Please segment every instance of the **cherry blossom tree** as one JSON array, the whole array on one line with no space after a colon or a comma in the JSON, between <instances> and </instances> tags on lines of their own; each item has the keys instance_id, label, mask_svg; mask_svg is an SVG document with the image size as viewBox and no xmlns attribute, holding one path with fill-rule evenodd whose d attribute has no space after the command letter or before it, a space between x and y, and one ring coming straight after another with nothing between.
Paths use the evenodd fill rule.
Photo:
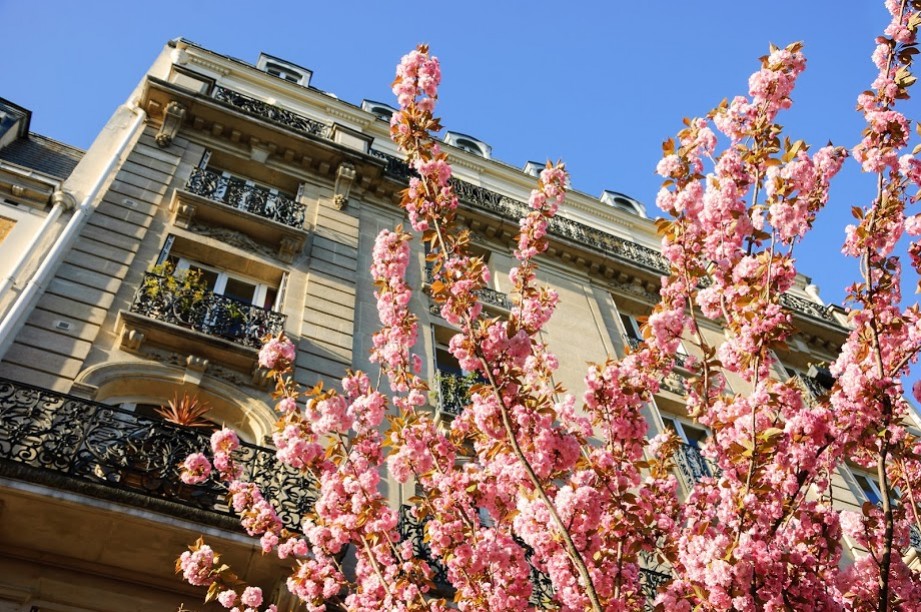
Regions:
<instances>
[{"instance_id":1,"label":"cherry blossom tree","mask_svg":"<svg viewBox=\"0 0 921 612\"><path fill-rule=\"evenodd\" d=\"M340 389L300 389L289 376L295 347L284 337L269 339L259 357L274 378L279 421L273 438L279 459L316 483L319 501L298 532L289 531L257 487L240 479L233 431L215 432L211 457L196 453L185 462L184 482L195 483L219 475L248 534L259 537L264 552L294 560L287 586L310 610L445 610L452 606L433 588L433 569L397 531L398 515L381 493L381 474L418 486L411 510L424 524L431 556L444 566L460 610L534 610L532 571L545 573L554 590L545 607L566 610L643 610L642 569L650 557L668 566L671 575L654 602L659 610L917 610L921 605L921 576L901 559L912 525L921 530L921 441L907 431L903 379L921 349L921 314L917 305L902 307L900 241L916 273L921 271L921 215L909 213L921 182L921 161L907 151L911 126L895 105L908 98L921 0L886 0L892 18L872 55L880 75L857 102L868 123L861 142L850 151L831 145L816 149L784 136L777 116L791 105L795 81L806 66L800 43L771 49L749 81L749 94L724 102L665 142L657 171L665 180L656 202L668 217L657 222L671 274L662 279L661 299L642 328L645 341L622 357L589 366L581 402L553 381L558 362L541 335L560 298L537 280L537 262L548 247L548 223L564 201L568 177L562 164L546 164L520 225L511 280L515 305L505 319L485 315L476 294L489 283L489 269L469 249L470 236L454 222L458 205L447 157L432 136L441 128L434 112L441 75L438 61L424 45L402 58L393 87L401 109L392 120L392 135L415 173L401 199L410 227L382 231L375 242L372 268L381 328L374 334L371 360L381 370L377 382L363 372L349 372ZM795 250L828 200L829 183L850 155L878 185L874 201L856 206L842 251L857 260L860 280L849 288L849 333L832 371L837 380L828 395L808 404L795 381L778 377L776 352L795 330L781 299L795 281ZM409 308L412 290L406 279L415 235L422 239L433 276L428 289L445 321L457 328L449 348L463 369L477 376L463 412L446 428L433 422L416 345L419 321ZM695 344L701 356L688 383L688 413L713 433L704 454L719 470L696 484L686 497L679 494L672 458L680 441L670 433L649 438L642 411L673 366L681 339ZM263 593L242 583L202 540L179 558L177 569L189 583L208 587L208 598L235 610L258 610ZM830 479L844 462L876 470L882 504L865 504L859 516L835 507ZM704 318L722 324L726 339L716 347L699 331ZM866 551L852 563L842 562L843 535ZM744 393L726 389L724 372L733 372L749 384Z\"/></svg>"}]
</instances>

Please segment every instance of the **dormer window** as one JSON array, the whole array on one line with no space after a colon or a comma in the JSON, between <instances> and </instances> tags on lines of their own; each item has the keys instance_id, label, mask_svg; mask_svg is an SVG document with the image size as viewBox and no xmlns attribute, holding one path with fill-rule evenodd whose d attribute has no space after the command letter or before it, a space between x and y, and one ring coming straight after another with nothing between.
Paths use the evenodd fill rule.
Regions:
<instances>
[{"instance_id":1,"label":"dormer window","mask_svg":"<svg viewBox=\"0 0 921 612\"><path fill-rule=\"evenodd\" d=\"M523 169L525 173L535 177L539 177L541 172L546 168L546 164L544 163L533 161L528 161L525 165Z\"/></svg>"},{"instance_id":2,"label":"dormer window","mask_svg":"<svg viewBox=\"0 0 921 612\"><path fill-rule=\"evenodd\" d=\"M445 133L444 142L448 144L466 151L473 154L489 159L491 156L491 147L486 143L468 135L449 131Z\"/></svg>"},{"instance_id":3,"label":"dormer window","mask_svg":"<svg viewBox=\"0 0 921 612\"><path fill-rule=\"evenodd\" d=\"M309 82L312 75L311 71L296 65L263 53L260 56L256 67L261 70L267 73L292 83L304 86L309 86Z\"/></svg>"},{"instance_id":4,"label":"dormer window","mask_svg":"<svg viewBox=\"0 0 921 612\"><path fill-rule=\"evenodd\" d=\"M645 218L646 216L645 206L636 200L619 192L605 190L600 197L601 202L613 207L638 216Z\"/></svg>"},{"instance_id":5,"label":"dormer window","mask_svg":"<svg viewBox=\"0 0 921 612\"><path fill-rule=\"evenodd\" d=\"M365 99L361 104L362 109L373 114L383 121L390 123L392 117L396 111L398 110L388 105L383 103Z\"/></svg>"},{"instance_id":6,"label":"dormer window","mask_svg":"<svg viewBox=\"0 0 921 612\"><path fill-rule=\"evenodd\" d=\"M265 70L268 73L294 83L298 83L303 79L303 75L284 66L274 63L267 63Z\"/></svg>"}]
</instances>

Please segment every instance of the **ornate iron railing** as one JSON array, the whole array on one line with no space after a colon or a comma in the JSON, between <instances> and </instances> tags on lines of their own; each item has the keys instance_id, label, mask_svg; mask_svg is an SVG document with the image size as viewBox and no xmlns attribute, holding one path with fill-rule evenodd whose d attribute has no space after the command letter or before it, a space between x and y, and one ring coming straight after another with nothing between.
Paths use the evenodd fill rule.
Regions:
<instances>
[{"instance_id":1,"label":"ornate iron railing","mask_svg":"<svg viewBox=\"0 0 921 612\"><path fill-rule=\"evenodd\" d=\"M513 306L512 300L504 293L488 287L484 287L476 292L477 297L482 303L507 310L511 310ZM434 276L431 263L427 263L425 270L425 279L426 283L431 284L434 280ZM440 309L436 309L431 312L436 314L440 314Z\"/></svg>"},{"instance_id":2,"label":"ornate iron railing","mask_svg":"<svg viewBox=\"0 0 921 612\"><path fill-rule=\"evenodd\" d=\"M248 184L242 177L226 176L214 171L200 168L194 168L186 184L186 189L190 192L227 205L233 208L253 214L298 229L303 228L306 214L306 207L289 196L274 192L266 188Z\"/></svg>"},{"instance_id":3,"label":"ornate iron railing","mask_svg":"<svg viewBox=\"0 0 921 612\"><path fill-rule=\"evenodd\" d=\"M536 609L556 608L553 604L553 599L555 592L551 579L547 574L536 568L532 561L532 558L534 553L533 549L517 536L513 535L513 539L519 546L523 548L525 555L525 559L529 567L529 577L532 587L532 591L529 601Z\"/></svg>"},{"instance_id":4,"label":"ornate iron railing","mask_svg":"<svg viewBox=\"0 0 921 612\"><path fill-rule=\"evenodd\" d=\"M303 116L294 112L262 101L221 86L215 86L213 92L214 99L254 117L271 122L300 133L321 138L329 139L331 135L331 128L320 121Z\"/></svg>"},{"instance_id":5,"label":"ornate iron railing","mask_svg":"<svg viewBox=\"0 0 921 612\"><path fill-rule=\"evenodd\" d=\"M411 542L415 556L426 561L434 572L434 582L444 585L448 585L447 570L441 561L433 557L429 546L424 540L426 519L421 520L413 516L408 505L401 505L399 512L398 530L402 538ZM526 559L530 569L530 580L532 584L532 593L530 602L537 607L542 609L552 602L554 591L550 578L543 572L537 569L531 562L533 551L526 543L516 536L512 536L516 543L524 549Z\"/></svg>"},{"instance_id":6,"label":"ornate iron railing","mask_svg":"<svg viewBox=\"0 0 921 612\"><path fill-rule=\"evenodd\" d=\"M653 603L661 586L668 583L673 578L668 574L655 570L644 568L640 568L640 586L645 597L646 601L644 609L650 612L654 609Z\"/></svg>"},{"instance_id":7,"label":"ornate iron railing","mask_svg":"<svg viewBox=\"0 0 921 612\"><path fill-rule=\"evenodd\" d=\"M576 221L555 216L550 222L548 229L550 234L615 257L630 264L642 266L659 274L667 274L671 271L664 257L657 250L619 237ZM461 201L504 218L516 221L526 214L528 209L524 203L485 188L455 178L450 180ZM783 294L780 301L785 307L807 316L837 324L831 308L790 294ZM396 180L406 181L415 174L402 159L377 150L371 149L371 154L386 161L385 173Z\"/></svg>"},{"instance_id":8,"label":"ornate iron railing","mask_svg":"<svg viewBox=\"0 0 921 612\"><path fill-rule=\"evenodd\" d=\"M438 371L436 375L437 384L439 392L439 407L442 412L454 416L458 416L469 401L468 398L469 389L477 382L476 377L472 375L463 376L448 372Z\"/></svg>"},{"instance_id":9,"label":"ornate iron railing","mask_svg":"<svg viewBox=\"0 0 921 612\"><path fill-rule=\"evenodd\" d=\"M266 336L279 334L284 329L285 315L208 291L191 291L181 286L174 278L147 273L136 294L130 310L135 313L225 339L240 345L255 349L260 348Z\"/></svg>"},{"instance_id":10,"label":"ornate iron railing","mask_svg":"<svg viewBox=\"0 0 921 612\"><path fill-rule=\"evenodd\" d=\"M401 505L399 510L398 531L403 539L412 542L414 556L424 560L429 564L434 574L433 578L435 582L443 584L448 583L446 566L432 556L430 547L424 542L424 530L426 519L417 519L410 511L411 507L407 505Z\"/></svg>"},{"instance_id":11,"label":"ornate iron railing","mask_svg":"<svg viewBox=\"0 0 921 612\"><path fill-rule=\"evenodd\" d=\"M810 376L796 374L794 377L795 384L804 392L804 399L808 405L814 405L818 402L820 398L827 396L829 394L829 390L823 387L820 383Z\"/></svg>"},{"instance_id":12,"label":"ornate iron railing","mask_svg":"<svg viewBox=\"0 0 921 612\"><path fill-rule=\"evenodd\" d=\"M179 426L154 418L147 418L119 408L0 378L0 470L7 471L18 466L26 469L28 478L43 481L49 476L66 478L52 481L57 485L71 483L78 490L87 491L85 484L99 485L101 493L136 500L131 494L170 502L215 514L233 516L233 511L225 502L225 488L214 477L196 486L180 482L178 465L191 453L210 449L210 431ZM285 526L296 530L316 500L315 488L305 477L277 461L272 450L243 442L233 457L244 470L243 478L257 484L267 499L271 499Z\"/></svg>"},{"instance_id":13,"label":"ornate iron railing","mask_svg":"<svg viewBox=\"0 0 921 612\"><path fill-rule=\"evenodd\" d=\"M838 325L837 321L832 313L832 308L788 293L781 295L780 301L783 306L800 313Z\"/></svg>"},{"instance_id":14,"label":"ornate iron railing","mask_svg":"<svg viewBox=\"0 0 921 612\"><path fill-rule=\"evenodd\" d=\"M708 460L703 456L699 448L683 442L674 456L675 461L688 486L693 486L701 479L707 477L715 476L717 471L716 467Z\"/></svg>"},{"instance_id":15,"label":"ornate iron railing","mask_svg":"<svg viewBox=\"0 0 921 612\"><path fill-rule=\"evenodd\" d=\"M507 310L511 310L513 305L507 294L498 291L488 287L484 287L477 292L477 296L482 303Z\"/></svg>"},{"instance_id":16,"label":"ornate iron railing","mask_svg":"<svg viewBox=\"0 0 921 612\"><path fill-rule=\"evenodd\" d=\"M392 178L401 181L408 182L411 177L416 175L402 159L375 149L370 149L370 154L385 161L384 172Z\"/></svg>"}]
</instances>

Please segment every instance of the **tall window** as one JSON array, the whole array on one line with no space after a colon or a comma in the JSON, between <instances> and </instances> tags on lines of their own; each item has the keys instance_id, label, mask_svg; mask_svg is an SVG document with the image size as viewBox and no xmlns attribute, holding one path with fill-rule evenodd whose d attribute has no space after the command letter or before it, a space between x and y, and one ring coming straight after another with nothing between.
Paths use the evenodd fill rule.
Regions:
<instances>
[{"instance_id":1,"label":"tall window","mask_svg":"<svg viewBox=\"0 0 921 612\"><path fill-rule=\"evenodd\" d=\"M196 262L181 257L174 260L176 272L193 271L199 272L207 290L211 291L216 294L231 298L244 303L267 309L274 309L277 297L277 289L264 283Z\"/></svg>"}]
</instances>

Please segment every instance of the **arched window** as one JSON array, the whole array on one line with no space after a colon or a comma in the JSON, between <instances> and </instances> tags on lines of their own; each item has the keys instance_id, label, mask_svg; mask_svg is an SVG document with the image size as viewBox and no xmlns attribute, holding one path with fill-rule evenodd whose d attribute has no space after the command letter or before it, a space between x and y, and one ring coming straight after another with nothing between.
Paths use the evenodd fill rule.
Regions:
<instances>
[{"instance_id":1,"label":"arched window","mask_svg":"<svg viewBox=\"0 0 921 612\"><path fill-rule=\"evenodd\" d=\"M362 109L373 114L380 119L389 123L397 109L383 103L365 99L361 104Z\"/></svg>"},{"instance_id":2,"label":"arched window","mask_svg":"<svg viewBox=\"0 0 921 612\"><path fill-rule=\"evenodd\" d=\"M646 216L645 206L637 200L618 192L605 190L600 197L600 201L614 208L645 218Z\"/></svg>"},{"instance_id":3,"label":"arched window","mask_svg":"<svg viewBox=\"0 0 921 612\"><path fill-rule=\"evenodd\" d=\"M484 142L471 136L456 132L449 131L445 133L444 141L445 143L479 156L487 158L491 158L491 147Z\"/></svg>"},{"instance_id":4,"label":"arched window","mask_svg":"<svg viewBox=\"0 0 921 612\"><path fill-rule=\"evenodd\" d=\"M259 56L256 68L274 76L299 85L308 86L312 73L310 70L264 53Z\"/></svg>"}]
</instances>

